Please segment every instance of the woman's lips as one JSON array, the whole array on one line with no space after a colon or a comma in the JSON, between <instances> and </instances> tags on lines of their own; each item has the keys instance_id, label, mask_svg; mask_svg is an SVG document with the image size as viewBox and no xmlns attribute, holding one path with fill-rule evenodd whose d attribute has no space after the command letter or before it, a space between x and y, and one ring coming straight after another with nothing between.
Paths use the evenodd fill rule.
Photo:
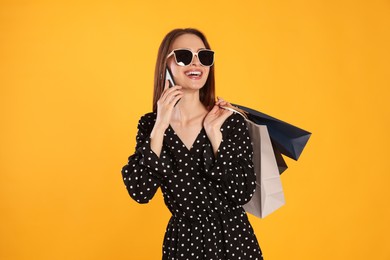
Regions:
<instances>
[{"instance_id":1,"label":"woman's lips","mask_svg":"<svg viewBox=\"0 0 390 260\"><path fill-rule=\"evenodd\" d=\"M188 70L190 71L186 71L185 74L185 75L191 79L195 79L193 80L199 79L201 78L203 73L199 70Z\"/></svg>"}]
</instances>

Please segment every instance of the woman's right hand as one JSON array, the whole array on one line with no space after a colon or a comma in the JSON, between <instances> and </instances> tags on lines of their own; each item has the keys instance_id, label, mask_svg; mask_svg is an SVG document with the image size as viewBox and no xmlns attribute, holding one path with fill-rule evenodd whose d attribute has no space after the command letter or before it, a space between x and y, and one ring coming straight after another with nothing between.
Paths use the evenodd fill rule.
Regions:
<instances>
[{"instance_id":1,"label":"woman's right hand","mask_svg":"<svg viewBox=\"0 0 390 260\"><path fill-rule=\"evenodd\" d=\"M164 130L166 130L169 126L172 113L174 106L179 99L183 96L183 92L181 89L182 87L177 85L170 88L169 87L169 83L167 79L164 86L164 90L162 93L160 98L157 102L157 116L155 125Z\"/></svg>"}]
</instances>

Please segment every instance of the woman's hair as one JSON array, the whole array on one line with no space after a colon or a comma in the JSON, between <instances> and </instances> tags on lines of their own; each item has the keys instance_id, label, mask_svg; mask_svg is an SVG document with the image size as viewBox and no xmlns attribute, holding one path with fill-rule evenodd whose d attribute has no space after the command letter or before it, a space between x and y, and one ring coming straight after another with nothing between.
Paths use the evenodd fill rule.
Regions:
<instances>
[{"instance_id":1,"label":"woman's hair","mask_svg":"<svg viewBox=\"0 0 390 260\"><path fill-rule=\"evenodd\" d=\"M157 103L164 89L165 82L164 81L165 77L166 63L166 58L169 53L170 49L169 49L175 39L182 35L187 34L192 34L198 36L202 40L204 44L207 49L211 49L209 44L204 34L197 29L189 28L183 29L175 29L168 33L163 40L159 48L158 53L155 70L154 83L153 108L153 112L157 112ZM211 110L215 103L215 82L214 65L210 67L210 71L206 82L204 86L200 89L199 97L200 95L200 100L207 110Z\"/></svg>"}]
</instances>

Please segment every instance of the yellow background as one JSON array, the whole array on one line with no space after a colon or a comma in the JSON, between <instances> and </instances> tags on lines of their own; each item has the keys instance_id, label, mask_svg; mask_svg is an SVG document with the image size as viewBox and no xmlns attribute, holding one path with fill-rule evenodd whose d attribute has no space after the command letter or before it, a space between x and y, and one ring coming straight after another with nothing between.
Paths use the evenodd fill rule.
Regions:
<instances>
[{"instance_id":1,"label":"yellow background","mask_svg":"<svg viewBox=\"0 0 390 260\"><path fill-rule=\"evenodd\" d=\"M139 205L129 197L121 179L120 169L134 151L138 117L151 110L154 66L158 47L164 35L175 27L197 27L205 33L216 52L216 70L217 94L230 102L252 107L313 132L312 137L298 162L288 159L289 170L282 175L287 204L265 219L250 218L266 260L390 259L389 165L390 1L323 0L319 1L292 1L4 1L0 2L0 225L0 259L161 259L161 244L170 214L164 205L160 190L148 205Z\"/></svg>"}]
</instances>

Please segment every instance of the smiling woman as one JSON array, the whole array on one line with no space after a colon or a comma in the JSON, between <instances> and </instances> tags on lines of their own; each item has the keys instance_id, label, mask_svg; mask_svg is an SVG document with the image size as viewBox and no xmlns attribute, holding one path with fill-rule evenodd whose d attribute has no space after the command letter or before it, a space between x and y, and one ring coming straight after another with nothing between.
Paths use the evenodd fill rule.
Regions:
<instances>
[{"instance_id":1,"label":"smiling woman","mask_svg":"<svg viewBox=\"0 0 390 260\"><path fill-rule=\"evenodd\" d=\"M252 159L253 152L246 123L242 117L220 107L229 104L221 99L215 102L214 91L214 54L204 35L200 31L193 29L176 29L167 34L160 46L156 66L153 111L142 116L139 121L135 152L128 158L128 164L123 167L122 172L123 179L130 196L139 203L146 203L151 200L159 187L162 191L165 203L172 215L166 230L163 246L163 259L262 259L262 253L252 227L242 206L249 201L255 190L255 177ZM162 76L168 67L177 85L170 88L168 83Z\"/></svg>"}]
</instances>

